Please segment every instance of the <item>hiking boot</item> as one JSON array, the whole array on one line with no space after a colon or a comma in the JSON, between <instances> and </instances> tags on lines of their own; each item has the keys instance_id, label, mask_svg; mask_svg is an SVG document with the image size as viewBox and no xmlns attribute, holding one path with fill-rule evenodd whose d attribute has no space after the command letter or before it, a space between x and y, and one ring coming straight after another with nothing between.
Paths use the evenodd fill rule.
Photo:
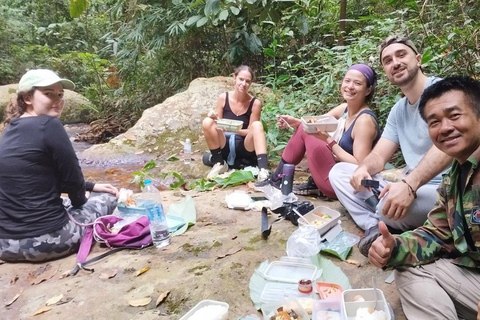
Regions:
<instances>
[{"instance_id":1,"label":"hiking boot","mask_svg":"<svg viewBox=\"0 0 480 320\"><path fill-rule=\"evenodd\" d=\"M368 253L370 248L372 244L381 234L380 234L378 225L374 225L376 226L372 227L366 231L364 237L359 241L358 246L359 249L362 254L366 257L368 257Z\"/></svg>"},{"instance_id":2,"label":"hiking boot","mask_svg":"<svg viewBox=\"0 0 480 320\"><path fill-rule=\"evenodd\" d=\"M312 177L310 176L307 181L307 182L302 184L293 186L293 193L297 195L308 196L313 196L322 197L323 195L319 190L314 181Z\"/></svg>"},{"instance_id":3,"label":"hiking boot","mask_svg":"<svg viewBox=\"0 0 480 320\"><path fill-rule=\"evenodd\" d=\"M207 176L207 179L213 179L219 175L228 171L229 168L227 163L225 161L223 164L219 162L215 164L210 171Z\"/></svg>"},{"instance_id":4,"label":"hiking boot","mask_svg":"<svg viewBox=\"0 0 480 320\"><path fill-rule=\"evenodd\" d=\"M270 174L269 174L268 170L267 170L263 168L262 167L259 171L257 178L257 181L263 181L269 178Z\"/></svg>"},{"instance_id":5,"label":"hiking boot","mask_svg":"<svg viewBox=\"0 0 480 320\"><path fill-rule=\"evenodd\" d=\"M272 178L272 174L262 181L258 180L254 185L255 188L254 189L258 191L262 191L262 188L267 186L270 185L275 188L280 190L281 186L281 179L276 180L278 181L273 181Z\"/></svg>"}]
</instances>

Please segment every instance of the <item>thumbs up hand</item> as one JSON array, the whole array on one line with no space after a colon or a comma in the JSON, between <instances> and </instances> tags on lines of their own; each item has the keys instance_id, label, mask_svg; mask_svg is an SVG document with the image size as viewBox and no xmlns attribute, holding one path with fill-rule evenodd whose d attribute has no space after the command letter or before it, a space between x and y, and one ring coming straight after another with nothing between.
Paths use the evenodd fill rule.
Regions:
<instances>
[{"instance_id":1,"label":"thumbs up hand","mask_svg":"<svg viewBox=\"0 0 480 320\"><path fill-rule=\"evenodd\" d=\"M391 255L395 245L395 239L389 231L386 225L383 221L379 221L379 230L381 235L373 242L369 250L368 256L370 263L380 268L384 267L387 263Z\"/></svg>"}]
</instances>

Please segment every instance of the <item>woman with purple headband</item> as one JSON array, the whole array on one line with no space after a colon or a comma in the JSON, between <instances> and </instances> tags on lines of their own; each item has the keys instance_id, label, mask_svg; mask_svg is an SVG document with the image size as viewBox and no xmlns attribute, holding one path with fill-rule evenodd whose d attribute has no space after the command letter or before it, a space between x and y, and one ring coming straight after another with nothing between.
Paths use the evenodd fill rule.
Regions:
<instances>
[{"instance_id":1,"label":"woman with purple headband","mask_svg":"<svg viewBox=\"0 0 480 320\"><path fill-rule=\"evenodd\" d=\"M323 195L329 198L337 198L330 184L328 176L330 170L336 162L360 163L370 152L380 137L381 133L375 114L369 109L368 104L372 100L376 83L376 73L371 67L365 64L354 64L347 71L342 81L341 92L345 102L329 111L326 115L332 116L339 120L339 128L340 134L334 134L332 138L328 133L319 131L313 134L306 133L301 125L301 120L291 116L283 115L277 116L277 122L280 129L289 126L297 129L290 139L283 153L277 169L266 180L255 183L255 187L262 187L269 184L279 189L281 182L281 175L284 164L298 165L306 154L311 176L306 183L294 187L294 193L304 195Z\"/></svg>"}]
</instances>

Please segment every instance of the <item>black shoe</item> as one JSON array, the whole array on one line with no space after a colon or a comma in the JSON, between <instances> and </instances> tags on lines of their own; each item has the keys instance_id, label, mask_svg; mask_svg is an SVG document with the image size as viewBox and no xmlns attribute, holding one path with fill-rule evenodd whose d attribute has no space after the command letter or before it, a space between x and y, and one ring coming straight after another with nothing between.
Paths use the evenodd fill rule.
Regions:
<instances>
[{"instance_id":1,"label":"black shoe","mask_svg":"<svg viewBox=\"0 0 480 320\"><path fill-rule=\"evenodd\" d=\"M268 178L262 181L259 181L254 184L255 189L258 188L262 188L268 185L270 185L275 188L278 189L280 189L281 185L281 180L279 179L276 181L272 180L272 176L271 174ZM259 190L257 191L261 191L263 190Z\"/></svg>"},{"instance_id":2,"label":"black shoe","mask_svg":"<svg viewBox=\"0 0 480 320\"><path fill-rule=\"evenodd\" d=\"M362 254L366 257L368 257L368 253L370 248L372 244L381 234L380 234L378 225L372 227L366 231L364 237L359 241L358 246L359 249Z\"/></svg>"},{"instance_id":3,"label":"black shoe","mask_svg":"<svg viewBox=\"0 0 480 320\"><path fill-rule=\"evenodd\" d=\"M293 186L293 193L297 195L308 196L313 196L322 197L323 195L319 190L314 181L312 177L310 176L307 181L307 182L302 184Z\"/></svg>"}]
</instances>

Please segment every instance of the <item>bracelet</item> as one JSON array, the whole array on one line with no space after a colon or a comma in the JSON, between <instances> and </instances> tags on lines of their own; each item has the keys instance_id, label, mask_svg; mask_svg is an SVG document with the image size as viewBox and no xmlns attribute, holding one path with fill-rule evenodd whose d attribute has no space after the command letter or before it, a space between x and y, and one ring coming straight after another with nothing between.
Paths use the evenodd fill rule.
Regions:
<instances>
[{"instance_id":1,"label":"bracelet","mask_svg":"<svg viewBox=\"0 0 480 320\"><path fill-rule=\"evenodd\" d=\"M408 182L404 179L400 180L407 185L409 189L409 194L413 194L415 200L417 198L417 194L416 192Z\"/></svg>"},{"instance_id":2,"label":"bracelet","mask_svg":"<svg viewBox=\"0 0 480 320\"><path fill-rule=\"evenodd\" d=\"M332 151L333 146L337 144L338 143L334 140L331 141L331 142L327 144L327 148L331 151Z\"/></svg>"}]
</instances>

